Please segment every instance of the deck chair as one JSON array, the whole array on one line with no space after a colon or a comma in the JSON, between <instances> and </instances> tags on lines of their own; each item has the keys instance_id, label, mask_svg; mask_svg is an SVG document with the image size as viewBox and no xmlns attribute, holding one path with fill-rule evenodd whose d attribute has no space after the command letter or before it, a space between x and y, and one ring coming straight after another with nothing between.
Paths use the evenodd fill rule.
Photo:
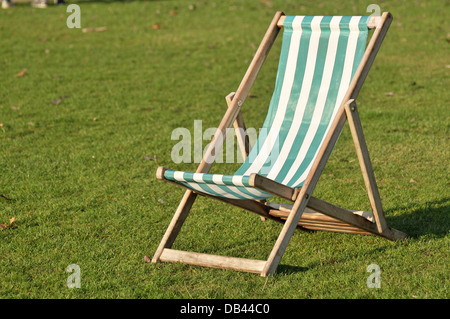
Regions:
<instances>
[{"instance_id":1,"label":"deck chair","mask_svg":"<svg viewBox=\"0 0 450 319\"><path fill-rule=\"evenodd\" d=\"M196 172L192 173L172 170L164 167L157 167L157 178L187 188L175 214L151 262L181 262L196 265L223 268L258 273L263 277L274 273L295 230L315 231L319 230L376 235L391 240L405 239L406 234L387 226L359 117L355 100L392 20L391 14L385 13L378 17L351 16L287 16L277 11L237 91L226 96L228 108ZM209 197L258 214L265 219L269 219L285 224L269 256L266 261L214 255L170 249L195 200L198 195ZM312 196L313 190L347 119L350 128L373 212L363 212L344 209ZM278 70L274 91L263 127L267 134L261 134L250 152L244 124L241 108L274 41L281 28L284 29ZM218 152L222 146L226 129L233 125L236 129L239 144L244 153L245 160L240 168L232 175L208 174ZM272 203L266 200L273 196L285 199L293 204ZM374 29L371 40L366 44L370 29Z\"/></svg>"}]
</instances>

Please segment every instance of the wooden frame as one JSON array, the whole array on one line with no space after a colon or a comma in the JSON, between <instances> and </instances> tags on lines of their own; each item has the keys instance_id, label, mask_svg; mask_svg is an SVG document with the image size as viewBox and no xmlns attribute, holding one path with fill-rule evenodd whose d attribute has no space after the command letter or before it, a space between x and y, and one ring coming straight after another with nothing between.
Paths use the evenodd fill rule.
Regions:
<instances>
[{"instance_id":1,"label":"wooden frame","mask_svg":"<svg viewBox=\"0 0 450 319\"><path fill-rule=\"evenodd\" d=\"M380 17L370 18L368 26L375 29L341 106L321 147L314 163L302 187L295 189L278 183L258 174L252 174L249 179L249 185L290 201L294 204L280 204L254 200L236 200L203 195L253 212L265 219L270 219L284 224L279 236L269 256L266 261L220 256L175 250L171 248L198 194L189 189L185 193L165 234L152 259L153 264L160 261L181 262L196 265L229 269L257 273L264 277L275 272L286 248L295 230L312 231L318 230L375 235L391 240L405 239L406 234L387 226L380 198L357 110L355 101L392 20L391 14L386 12ZM373 213L352 211L338 207L312 196L313 191L342 129L347 120L348 120L372 209ZM229 94L226 98L228 108L196 172L207 173L210 169L217 153L223 145L222 136L225 136L226 129L234 125L239 145L244 157L248 156L249 150L248 138L239 133L246 130L241 112L241 108L272 45L282 25L284 14L277 11L237 91ZM157 178L164 179L164 168L160 167L157 172Z\"/></svg>"}]
</instances>

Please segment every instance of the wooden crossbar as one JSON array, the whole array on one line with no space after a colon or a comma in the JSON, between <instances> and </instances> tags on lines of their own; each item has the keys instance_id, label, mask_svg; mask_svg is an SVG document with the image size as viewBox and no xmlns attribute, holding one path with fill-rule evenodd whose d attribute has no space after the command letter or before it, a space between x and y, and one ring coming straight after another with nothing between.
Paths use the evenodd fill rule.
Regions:
<instances>
[{"instance_id":1,"label":"wooden crossbar","mask_svg":"<svg viewBox=\"0 0 450 319\"><path fill-rule=\"evenodd\" d=\"M160 261L174 262L178 262L200 266L204 266L225 269L230 269L247 272L256 273L261 273L267 261L242 258L223 256L201 253L177 250L165 248L160 257Z\"/></svg>"},{"instance_id":2,"label":"wooden crossbar","mask_svg":"<svg viewBox=\"0 0 450 319\"><path fill-rule=\"evenodd\" d=\"M377 225L368 218L364 217L374 215L369 212L354 211L342 208L315 197L311 196L305 209L298 223L298 226L312 230L324 230L342 232L348 232L362 234L370 234L380 236L392 241L404 239L408 236L401 231L388 227L382 232L378 230ZM271 216L280 218L286 220L290 214L293 204L266 203L272 209L268 212ZM335 226L334 228L330 226Z\"/></svg>"},{"instance_id":3,"label":"wooden crossbar","mask_svg":"<svg viewBox=\"0 0 450 319\"><path fill-rule=\"evenodd\" d=\"M311 209L306 208L299 222L299 226L312 230L319 230L339 232L352 233L360 234L373 235L372 233L363 230L359 228L343 222L320 213L310 212L307 211ZM288 217L289 213L284 211L275 210L271 210L270 213L272 215L280 218L284 220Z\"/></svg>"},{"instance_id":4,"label":"wooden crossbar","mask_svg":"<svg viewBox=\"0 0 450 319\"><path fill-rule=\"evenodd\" d=\"M277 182L255 173L250 174L249 181L249 185L270 193L274 195L294 202L299 192L299 189L292 188Z\"/></svg>"},{"instance_id":5,"label":"wooden crossbar","mask_svg":"<svg viewBox=\"0 0 450 319\"><path fill-rule=\"evenodd\" d=\"M374 29L378 27L382 21L382 17L378 16L373 16L375 17L370 17L367 25L369 29ZM286 17L287 16L281 16L277 23L278 28L282 28L283 26L284 21Z\"/></svg>"}]
</instances>

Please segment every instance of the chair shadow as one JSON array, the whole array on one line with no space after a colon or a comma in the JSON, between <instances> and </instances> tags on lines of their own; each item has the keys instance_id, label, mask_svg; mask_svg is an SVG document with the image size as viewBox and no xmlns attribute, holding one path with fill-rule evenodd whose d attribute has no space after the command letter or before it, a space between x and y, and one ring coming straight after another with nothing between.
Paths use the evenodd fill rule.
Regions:
<instances>
[{"instance_id":1,"label":"chair shadow","mask_svg":"<svg viewBox=\"0 0 450 319\"><path fill-rule=\"evenodd\" d=\"M279 274L287 275L304 272L308 271L311 267L307 267L297 266L292 265L280 264L277 268L276 273Z\"/></svg>"},{"instance_id":2,"label":"chair shadow","mask_svg":"<svg viewBox=\"0 0 450 319\"><path fill-rule=\"evenodd\" d=\"M389 227L397 229L407 234L409 238L416 238L427 235L432 235L441 238L447 235L450 229L450 196L436 201L430 201L423 203L411 203L407 205L388 210L386 220ZM400 211L405 211L407 212L397 216L389 216Z\"/></svg>"},{"instance_id":3,"label":"chair shadow","mask_svg":"<svg viewBox=\"0 0 450 319\"><path fill-rule=\"evenodd\" d=\"M409 238L417 239L423 236L433 236L439 238L445 237L448 233L450 229L450 197L439 200L422 203L412 203L405 206L398 207L388 210L386 219L389 227L399 230L407 234ZM303 272L319 266L318 264L305 267L280 264L277 269L277 273L286 275ZM381 247L374 247L372 251L381 253L388 249L388 245ZM398 216L392 216L392 214L399 211L408 211Z\"/></svg>"}]
</instances>

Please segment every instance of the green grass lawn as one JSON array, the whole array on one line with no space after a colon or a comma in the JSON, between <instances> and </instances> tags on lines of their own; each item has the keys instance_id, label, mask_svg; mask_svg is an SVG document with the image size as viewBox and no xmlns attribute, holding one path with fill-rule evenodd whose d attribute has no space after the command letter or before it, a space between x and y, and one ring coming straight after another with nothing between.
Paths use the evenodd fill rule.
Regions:
<instances>
[{"instance_id":1,"label":"green grass lawn","mask_svg":"<svg viewBox=\"0 0 450 319\"><path fill-rule=\"evenodd\" d=\"M194 120L203 120L203 129L218 125L226 109L225 95L236 90L269 23L277 9L292 15L366 15L366 7L371 1L248 1L68 1L81 5L81 28L107 28L103 31L84 32L66 27L66 6L49 5L47 9L37 9L24 2L0 13L0 224L8 225L11 218L16 218L11 227L0 229L0 298L449 298L449 233L450 223L449 158L450 80L448 1L385 1L380 4L382 11L391 11L394 20L358 99L360 115L389 225L408 234L409 238L400 242L391 242L377 237L323 232L294 234L275 275L265 279L254 274L168 263L154 264L144 262L144 256L152 257L184 192L181 188L157 180L154 175L158 165L180 170L195 171L197 164L174 164L170 153L176 142L171 140L171 132L179 126L193 130ZM271 221L261 222L258 216L209 199L199 198L174 245L176 249L266 260L282 226ZM347 208L370 210L369 205L349 130L346 126L313 195ZM242 111L248 127L261 127L273 87L281 41L279 36ZM378 264L381 270L381 289L369 289L366 284L369 264ZM80 265L81 289L68 289L66 267L72 264ZM215 164L213 172L232 173L237 164Z\"/></svg>"}]
</instances>

